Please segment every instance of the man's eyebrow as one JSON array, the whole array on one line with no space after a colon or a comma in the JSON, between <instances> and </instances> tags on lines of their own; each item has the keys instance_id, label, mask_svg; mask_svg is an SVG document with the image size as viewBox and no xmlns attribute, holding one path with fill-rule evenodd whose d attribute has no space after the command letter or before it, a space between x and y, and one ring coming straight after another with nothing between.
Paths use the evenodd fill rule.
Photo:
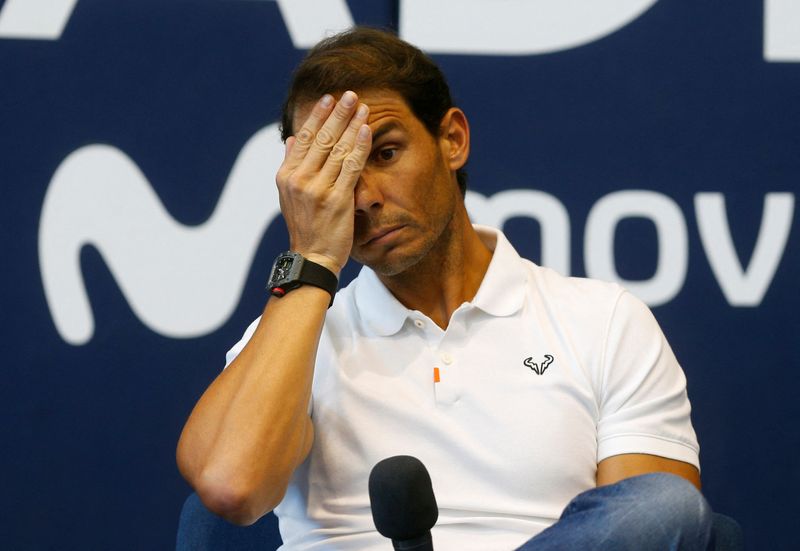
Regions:
<instances>
[{"instance_id":1,"label":"man's eyebrow","mask_svg":"<svg viewBox=\"0 0 800 551\"><path fill-rule=\"evenodd\" d=\"M372 138L373 143L389 132L397 128L401 128L401 124L396 121L390 121L376 129L373 133Z\"/></svg>"}]
</instances>

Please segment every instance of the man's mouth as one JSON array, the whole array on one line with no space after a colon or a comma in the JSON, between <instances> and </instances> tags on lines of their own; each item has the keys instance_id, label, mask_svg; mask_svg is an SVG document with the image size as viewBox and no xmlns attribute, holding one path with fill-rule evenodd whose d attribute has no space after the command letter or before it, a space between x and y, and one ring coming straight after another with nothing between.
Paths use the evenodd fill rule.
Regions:
<instances>
[{"instance_id":1,"label":"man's mouth","mask_svg":"<svg viewBox=\"0 0 800 551\"><path fill-rule=\"evenodd\" d=\"M370 232L366 239L362 242L362 246L367 246L385 241L389 239L399 230L405 226L403 225L397 225L383 228Z\"/></svg>"}]
</instances>

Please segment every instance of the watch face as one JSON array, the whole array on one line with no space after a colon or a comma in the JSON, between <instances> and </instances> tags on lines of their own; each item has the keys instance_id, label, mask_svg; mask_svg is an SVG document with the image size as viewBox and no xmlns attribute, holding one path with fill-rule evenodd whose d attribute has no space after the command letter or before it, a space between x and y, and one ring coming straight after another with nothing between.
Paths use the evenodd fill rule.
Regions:
<instances>
[{"instance_id":1,"label":"watch face","mask_svg":"<svg viewBox=\"0 0 800 551\"><path fill-rule=\"evenodd\" d=\"M294 264L294 259L290 257L286 256L282 256L276 260L276 262L273 274L273 278L275 281L279 281L287 279L290 273L292 265Z\"/></svg>"},{"instance_id":2,"label":"watch face","mask_svg":"<svg viewBox=\"0 0 800 551\"><path fill-rule=\"evenodd\" d=\"M276 287L283 287L285 291L300 284L298 280L302 266L303 260L301 256L295 253L288 252L280 255L275 261L268 286L271 290Z\"/></svg>"}]
</instances>

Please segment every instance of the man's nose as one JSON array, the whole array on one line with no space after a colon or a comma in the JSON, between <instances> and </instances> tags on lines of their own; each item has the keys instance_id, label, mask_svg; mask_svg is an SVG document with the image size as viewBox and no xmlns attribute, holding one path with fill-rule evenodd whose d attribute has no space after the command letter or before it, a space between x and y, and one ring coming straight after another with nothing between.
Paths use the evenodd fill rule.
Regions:
<instances>
[{"instance_id":1,"label":"man's nose","mask_svg":"<svg viewBox=\"0 0 800 551\"><path fill-rule=\"evenodd\" d=\"M379 181L374 175L366 174L363 171L358 180L354 190L355 210L357 214L365 214L372 210L380 208L384 204L384 199Z\"/></svg>"}]
</instances>

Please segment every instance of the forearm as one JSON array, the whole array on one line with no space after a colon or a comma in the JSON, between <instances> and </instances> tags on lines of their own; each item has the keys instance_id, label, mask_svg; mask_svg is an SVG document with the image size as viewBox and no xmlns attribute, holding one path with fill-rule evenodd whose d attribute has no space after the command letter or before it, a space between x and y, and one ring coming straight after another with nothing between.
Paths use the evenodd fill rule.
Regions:
<instances>
[{"instance_id":1,"label":"forearm","mask_svg":"<svg viewBox=\"0 0 800 551\"><path fill-rule=\"evenodd\" d=\"M681 477L692 483L697 489L701 490L700 472L697 467L685 462L649 454L630 453L613 456L605 459L599 463L596 477L598 486L609 485L630 477L656 472L663 472L673 474Z\"/></svg>"},{"instance_id":2,"label":"forearm","mask_svg":"<svg viewBox=\"0 0 800 551\"><path fill-rule=\"evenodd\" d=\"M182 473L211 509L235 522L246 523L253 521L274 507L281 499L293 471L305 459L313 440L313 430L307 411L319 337L330 297L325 291L312 287L302 287L282 298L270 300L251 339L234 362L216 379L199 400L184 428L178 447L178 464Z\"/></svg>"}]
</instances>

